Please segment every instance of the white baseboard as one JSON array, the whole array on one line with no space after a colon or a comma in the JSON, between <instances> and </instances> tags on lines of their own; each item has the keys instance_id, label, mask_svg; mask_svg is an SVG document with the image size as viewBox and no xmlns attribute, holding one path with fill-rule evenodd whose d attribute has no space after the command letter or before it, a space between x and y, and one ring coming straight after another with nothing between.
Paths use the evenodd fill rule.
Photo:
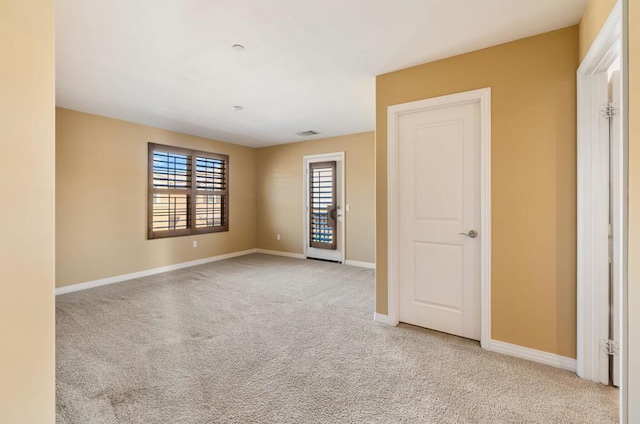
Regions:
<instances>
[{"instance_id":1,"label":"white baseboard","mask_svg":"<svg viewBox=\"0 0 640 424\"><path fill-rule=\"evenodd\" d=\"M294 258L301 259L306 259L306 258L303 254L287 252L270 250L262 249L255 249L257 254L258 253L279 256Z\"/></svg>"},{"instance_id":2,"label":"white baseboard","mask_svg":"<svg viewBox=\"0 0 640 424\"><path fill-rule=\"evenodd\" d=\"M388 325L391 325L390 320L388 315L381 314L376 312L374 312L374 316L373 318L375 322L377 322Z\"/></svg>"},{"instance_id":3,"label":"white baseboard","mask_svg":"<svg viewBox=\"0 0 640 424\"><path fill-rule=\"evenodd\" d=\"M489 350L499 353L520 358L563 369L574 372L576 372L576 359L571 358L534 349L508 343L496 340L491 340Z\"/></svg>"},{"instance_id":4,"label":"white baseboard","mask_svg":"<svg viewBox=\"0 0 640 424\"><path fill-rule=\"evenodd\" d=\"M223 260L246 255L256 253L257 249L250 249L242 251L236 252L180 263L127 274L71 285L60 287L55 289L55 294L59 295L102 286L121 282L144 277L157 274L194 266Z\"/></svg>"},{"instance_id":5,"label":"white baseboard","mask_svg":"<svg viewBox=\"0 0 640 424\"><path fill-rule=\"evenodd\" d=\"M272 250L262 249L256 249L256 253L259 253L271 255L287 257L299 259L306 259L306 256L303 254ZM345 260L343 264L347 265L365 268L371 269L375 269L375 265L374 263L355 261L349 260Z\"/></svg>"},{"instance_id":6,"label":"white baseboard","mask_svg":"<svg viewBox=\"0 0 640 424\"><path fill-rule=\"evenodd\" d=\"M364 262L358 261L349 260L345 260L344 263L346 265L370 269L374 269L376 268L375 263Z\"/></svg>"}]
</instances>

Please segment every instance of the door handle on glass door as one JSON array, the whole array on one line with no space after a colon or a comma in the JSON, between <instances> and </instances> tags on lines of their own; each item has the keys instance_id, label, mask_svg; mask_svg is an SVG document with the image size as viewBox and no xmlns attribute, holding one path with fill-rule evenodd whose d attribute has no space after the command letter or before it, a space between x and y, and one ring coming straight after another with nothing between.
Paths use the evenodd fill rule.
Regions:
<instances>
[{"instance_id":1,"label":"door handle on glass door","mask_svg":"<svg viewBox=\"0 0 640 424\"><path fill-rule=\"evenodd\" d=\"M327 224L326 222L327 227L332 228L336 228L337 210L334 204L329 204L331 205L327 205L326 209L327 213Z\"/></svg>"},{"instance_id":2,"label":"door handle on glass door","mask_svg":"<svg viewBox=\"0 0 640 424\"><path fill-rule=\"evenodd\" d=\"M468 237L471 238L476 238L478 235L477 231L473 230L471 230L467 233L459 233L459 235L463 235Z\"/></svg>"}]
</instances>

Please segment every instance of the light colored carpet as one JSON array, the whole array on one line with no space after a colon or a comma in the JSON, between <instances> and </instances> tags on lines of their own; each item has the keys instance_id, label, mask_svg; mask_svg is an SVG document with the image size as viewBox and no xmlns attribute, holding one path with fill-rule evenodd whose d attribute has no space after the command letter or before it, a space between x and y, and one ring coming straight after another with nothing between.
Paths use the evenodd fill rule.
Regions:
<instances>
[{"instance_id":1,"label":"light colored carpet","mask_svg":"<svg viewBox=\"0 0 640 424\"><path fill-rule=\"evenodd\" d=\"M482 350L475 342L407 325L394 328L373 322L374 273L370 270L323 262L292 259L256 254L57 297L57 422L61 424L128 423L392 423L617 423L616 390L583 381L572 373Z\"/></svg>"}]
</instances>

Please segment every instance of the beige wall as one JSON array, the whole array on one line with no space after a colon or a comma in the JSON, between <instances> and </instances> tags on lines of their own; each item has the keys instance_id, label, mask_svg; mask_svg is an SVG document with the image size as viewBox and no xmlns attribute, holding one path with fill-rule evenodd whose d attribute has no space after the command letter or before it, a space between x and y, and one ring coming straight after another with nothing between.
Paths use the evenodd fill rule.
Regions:
<instances>
[{"instance_id":1,"label":"beige wall","mask_svg":"<svg viewBox=\"0 0 640 424\"><path fill-rule=\"evenodd\" d=\"M255 149L168 131L99 116L57 108L56 113L56 232L56 286L65 286L248 249L256 248ZM230 232L150 240L146 239L147 217L147 142L166 144L229 155L230 167ZM198 240L199 247L192 248L192 240Z\"/></svg>"},{"instance_id":2,"label":"beige wall","mask_svg":"<svg viewBox=\"0 0 640 424\"><path fill-rule=\"evenodd\" d=\"M640 5L637 0L630 0L628 17L629 39L628 47L629 55L629 198L628 280L628 305L629 317L628 321L629 365L628 373L629 381L629 423L640 423L640 363L638 359L640 355L640 211Z\"/></svg>"},{"instance_id":3,"label":"beige wall","mask_svg":"<svg viewBox=\"0 0 640 424\"><path fill-rule=\"evenodd\" d=\"M0 422L4 424L55 423L54 372L55 368L54 325L54 5L52 0L0 1L0 74L0 196L2 204L0 215L3 225L0 234L0 384Z\"/></svg>"},{"instance_id":4,"label":"beige wall","mask_svg":"<svg viewBox=\"0 0 640 424\"><path fill-rule=\"evenodd\" d=\"M545 34L380 76L377 80L376 208L377 214L377 312L387 313L387 189L386 185L387 135L387 107L391 105L486 87L492 90L492 337L498 340L575 358L576 334L576 112L576 71L578 63L578 26Z\"/></svg>"},{"instance_id":5,"label":"beige wall","mask_svg":"<svg viewBox=\"0 0 640 424\"><path fill-rule=\"evenodd\" d=\"M257 185L258 201L258 248L295 253L303 253L303 156L307 155L345 151L346 191L345 195L346 203L350 205L350 212L345 212L346 248L346 260L375 263L374 162L374 154L375 132L362 133L257 149L258 176ZM281 241L276 240L276 233L281 233Z\"/></svg>"},{"instance_id":6,"label":"beige wall","mask_svg":"<svg viewBox=\"0 0 640 424\"><path fill-rule=\"evenodd\" d=\"M609 15L617 0L590 0L580 22L579 29L579 60L582 61L594 41Z\"/></svg>"}]
</instances>

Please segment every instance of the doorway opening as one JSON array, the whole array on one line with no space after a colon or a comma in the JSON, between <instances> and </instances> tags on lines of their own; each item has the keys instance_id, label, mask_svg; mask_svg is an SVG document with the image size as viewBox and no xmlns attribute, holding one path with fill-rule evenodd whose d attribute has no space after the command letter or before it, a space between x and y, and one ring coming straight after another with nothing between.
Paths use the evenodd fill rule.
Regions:
<instances>
[{"instance_id":1,"label":"doorway opening","mask_svg":"<svg viewBox=\"0 0 640 424\"><path fill-rule=\"evenodd\" d=\"M623 300L625 283L626 185L625 145L623 137L623 102L622 29L622 6L619 0L577 71L578 95L577 189L578 197L577 331L577 373L582 378L607 385L620 386L621 419L624 423L626 383L624 319L626 313Z\"/></svg>"}]
</instances>

